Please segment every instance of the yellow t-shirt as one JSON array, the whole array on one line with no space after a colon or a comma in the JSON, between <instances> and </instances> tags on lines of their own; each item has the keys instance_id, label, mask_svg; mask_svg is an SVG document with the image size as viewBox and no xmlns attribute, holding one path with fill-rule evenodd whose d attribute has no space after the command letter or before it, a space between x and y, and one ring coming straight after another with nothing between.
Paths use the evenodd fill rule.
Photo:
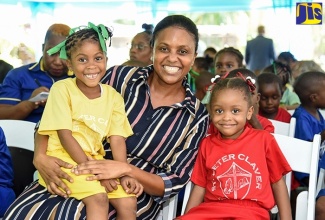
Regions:
<instances>
[{"instance_id":1,"label":"yellow t-shirt","mask_svg":"<svg viewBox=\"0 0 325 220\"><path fill-rule=\"evenodd\" d=\"M125 111L124 101L122 97L115 89L110 86L105 84L101 84L102 93L101 97L94 99L88 99L77 87L75 78L69 78L54 83L51 89L41 120L38 132L43 135L49 135L48 151L50 151L63 148L62 147L56 131L60 129L67 129L72 131L72 135L78 142L84 151L90 155L105 154L103 148L102 143L103 139L112 135L117 135L127 137L133 134L132 130L127 118Z\"/></svg>"}]
</instances>

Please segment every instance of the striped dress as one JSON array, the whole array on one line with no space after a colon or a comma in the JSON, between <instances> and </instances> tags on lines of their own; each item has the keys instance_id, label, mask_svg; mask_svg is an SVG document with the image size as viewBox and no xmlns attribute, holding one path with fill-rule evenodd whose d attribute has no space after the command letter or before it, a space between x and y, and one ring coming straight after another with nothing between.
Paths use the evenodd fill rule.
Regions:
<instances>
[{"instance_id":1,"label":"striped dress","mask_svg":"<svg viewBox=\"0 0 325 220\"><path fill-rule=\"evenodd\" d=\"M150 99L150 91L147 81L148 77L153 71L153 65L145 67L114 66L107 70L107 74L103 77L102 82L110 85L123 95L125 103L127 116L133 130L134 134L126 140L128 161L131 164L148 172L158 175L163 179L165 186L165 192L163 197L152 196L145 193L138 197L137 210L138 219L145 220L151 220L156 218L163 202L176 195L190 179L189 174L193 167L198 150L199 143L206 133L209 121L208 114L203 104L197 99L193 95L185 78L183 84L186 90L186 98L180 103L176 103L170 106L163 106L153 109ZM21 194L6 212L4 219L43 219L48 219L53 209L57 207L57 210L55 219L85 219L85 208L82 202L72 198L67 199L49 194L46 190L35 181ZM112 159L108 143L104 143L106 154L105 159ZM115 219L115 212L111 206L110 219Z\"/></svg>"}]
</instances>

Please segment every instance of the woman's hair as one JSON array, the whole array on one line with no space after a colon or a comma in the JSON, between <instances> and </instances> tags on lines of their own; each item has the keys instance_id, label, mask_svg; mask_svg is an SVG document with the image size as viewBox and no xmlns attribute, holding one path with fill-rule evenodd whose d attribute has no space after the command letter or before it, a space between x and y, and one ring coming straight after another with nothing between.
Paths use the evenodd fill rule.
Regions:
<instances>
[{"instance_id":1,"label":"woman's hair","mask_svg":"<svg viewBox=\"0 0 325 220\"><path fill-rule=\"evenodd\" d=\"M316 93L320 90L324 89L322 84L325 80L325 74L322 72L313 71L309 72L306 72L301 74L295 81L294 86L293 84L294 90L298 96L302 104L310 103L309 99L311 94Z\"/></svg>"},{"instance_id":2,"label":"woman's hair","mask_svg":"<svg viewBox=\"0 0 325 220\"><path fill-rule=\"evenodd\" d=\"M241 52L237 49L236 49L233 47L226 47L222 49L217 52L214 59L214 64L216 61L218 56L224 53L229 53L235 56L236 58L237 63L238 61L238 66L241 67L243 66L243 63L244 57Z\"/></svg>"},{"instance_id":3,"label":"woman's hair","mask_svg":"<svg viewBox=\"0 0 325 220\"><path fill-rule=\"evenodd\" d=\"M278 84L280 90L282 93L282 80L278 76L273 73L271 73L263 72L257 76L257 83L259 88L261 88L262 85L276 83L274 84Z\"/></svg>"},{"instance_id":4,"label":"woman's hair","mask_svg":"<svg viewBox=\"0 0 325 220\"><path fill-rule=\"evenodd\" d=\"M66 24L56 23L57 24L52 24L48 29L45 36L44 42L46 42L51 38L54 36L62 36L67 37L71 28L67 25Z\"/></svg>"},{"instance_id":5,"label":"woman's hair","mask_svg":"<svg viewBox=\"0 0 325 220\"><path fill-rule=\"evenodd\" d=\"M81 45L85 40L91 41L95 41L99 43L100 44L99 34L101 34L100 30L99 32L98 32L92 28L87 27L87 28L82 29L75 32L68 36L68 37L66 40L65 45L67 57L69 60L71 57L71 52ZM110 29L106 27L105 27L109 35L109 39L110 38L112 37L112 33ZM102 50L104 49L102 48L101 48Z\"/></svg>"},{"instance_id":6,"label":"woman's hair","mask_svg":"<svg viewBox=\"0 0 325 220\"><path fill-rule=\"evenodd\" d=\"M199 36L197 27L193 21L187 17L182 15L169 15L163 19L155 26L151 42L151 46L153 47L155 40L157 36L160 32L161 31L169 27L178 27L183 29L190 33L194 38L195 42L195 52L197 52L198 46Z\"/></svg>"},{"instance_id":7,"label":"woman's hair","mask_svg":"<svg viewBox=\"0 0 325 220\"><path fill-rule=\"evenodd\" d=\"M275 73L273 74L280 75L280 73L283 77L279 78L283 81L282 84L283 86L290 82L291 76L291 72L290 67L280 62L276 61L274 61L273 64L270 65L263 69L262 72Z\"/></svg>"},{"instance_id":8,"label":"woman's hair","mask_svg":"<svg viewBox=\"0 0 325 220\"><path fill-rule=\"evenodd\" d=\"M246 100L247 101L249 106L252 106L252 102L250 86L248 84L244 79L236 77L232 78L228 78L222 79L217 82L213 88L211 96L210 103L214 100L215 97L218 93L219 92L226 89L238 90L242 92L244 96L244 100Z\"/></svg>"},{"instance_id":9,"label":"woman's hair","mask_svg":"<svg viewBox=\"0 0 325 220\"><path fill-rule=\"evenodd\" d=\"M151 24L144 23L143 25L142 23L142 28L144 29L144 33L145 32L149 35L151 36L154 28L155 27Z\"/></svg>"},{"instance_id":10,"label":"woman's hair","mask_svg":"<svg viewBox=\"0 0 325 220\"><path fill-rule=\"evenodd\" d=\"M137 34L138 35L142 34L145 38L146 40L149 44L149 46L151 41L153 29L153 25L151 24L144 23L143 25L142 23L142 28L145 30Z\"/></svg>"}]
</instances>

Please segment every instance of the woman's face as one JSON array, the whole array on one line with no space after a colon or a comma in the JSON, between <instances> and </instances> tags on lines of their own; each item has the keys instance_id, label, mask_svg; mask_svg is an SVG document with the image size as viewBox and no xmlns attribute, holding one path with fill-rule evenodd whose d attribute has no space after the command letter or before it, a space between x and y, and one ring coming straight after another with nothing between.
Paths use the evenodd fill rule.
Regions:
<instances>
[{"instance_id":1,"label":"woman's face","mask_svg":"<svg viewBox=\"0 0 325 220\"><path fill-rule=\"evenodd\" d=\"M152 63L151 58L152 54L152 50L150 46L150 41L149 43L148 37L146 33L139 33L132 39L131 46L129 52L130 60L140 61L141 62L145 65L149 65Z\"/></svg>"},{"instance_id":2,"label":"woman's face","mask_svg":"<svg viewBox=\"0 0 325 220\"><path fill-rule=\"evenodd\" d=\"M189 71L194 62L195 58L197 54L195 50L195 41L194 36L184 29L177 27L169 27L164 29L159 32L155 39L153 51L153 61L155 73L159 77L161 81L167 84L173 84L178 83L182 81Z\"/></svg>"}]
</instances>

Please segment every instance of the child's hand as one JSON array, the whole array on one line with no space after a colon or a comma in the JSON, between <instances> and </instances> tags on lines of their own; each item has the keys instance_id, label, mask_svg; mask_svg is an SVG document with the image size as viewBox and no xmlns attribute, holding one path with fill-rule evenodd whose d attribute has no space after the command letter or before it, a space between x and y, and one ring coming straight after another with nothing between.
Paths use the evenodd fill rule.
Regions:
<instances>
[{"instance_id":1,"label":"child's hand","mask_svg":"<svg viewBox=\"0 0 325 220\"><path fill-rule=\"evenodd\" d=\"M115 179L108 179L110 180L105 179L104 180L100 180L101 186L102 184L103 188L104 186L107 193L110 192L111 192L117 189L117 185L120 183Z\"/></svg>"},{"instance_id":2,"label":"child's hand","mask_svg":"<svg viewBox=\"0 0 325 220\"><path fill-rule=\"evenodd\" d=\"M142 194L143 190L143 186L135 179L128 176L125 176L120 178L120 182L124 190L129 194L135 194L137 198L138 197Z\"/></svg>"}]
</instances>

